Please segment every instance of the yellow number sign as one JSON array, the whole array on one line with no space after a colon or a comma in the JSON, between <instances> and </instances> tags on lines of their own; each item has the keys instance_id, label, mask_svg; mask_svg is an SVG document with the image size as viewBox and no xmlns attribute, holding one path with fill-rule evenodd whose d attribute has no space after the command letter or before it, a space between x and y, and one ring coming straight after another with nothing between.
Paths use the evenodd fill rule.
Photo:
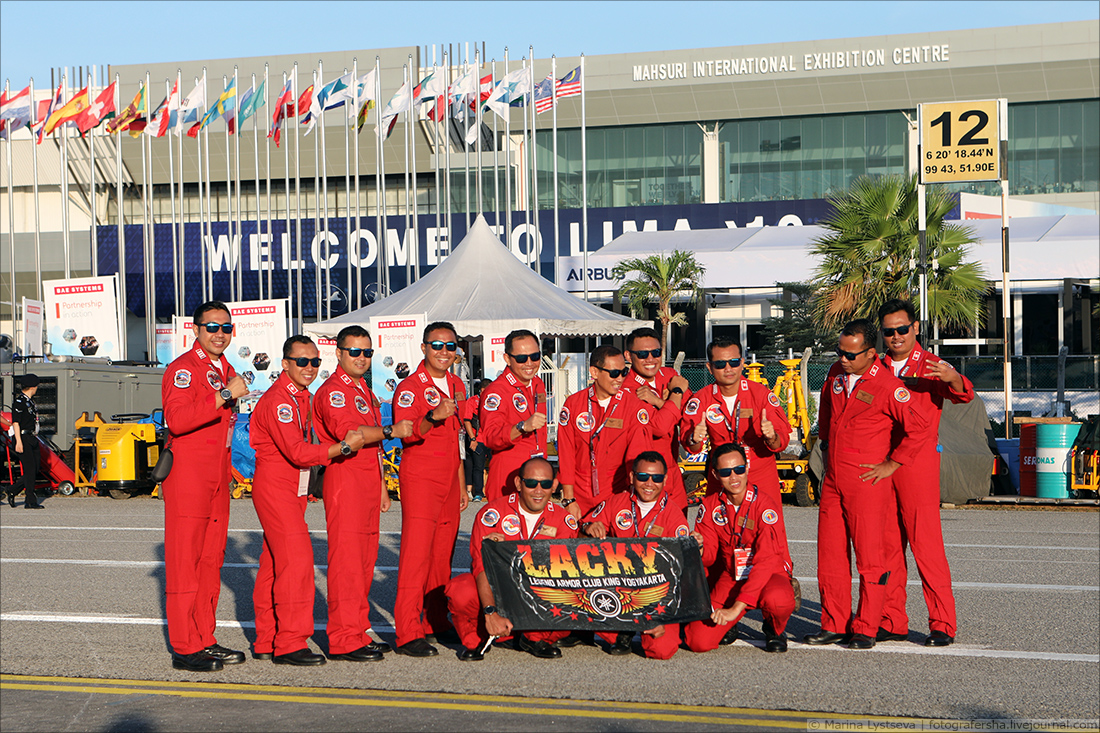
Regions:
<instances>
[{"instance_id":1,"label":"yellow number sign","mask_svg":"<svg viewBox=\"0 0 1100 733\"><path fill-rule=\"evenodd\" d=\"M925 104L919 105L921 183L949 183L998 180L1002 179L1000 148L1000 121L998 100Z\"/></svg>"}]
</instances>

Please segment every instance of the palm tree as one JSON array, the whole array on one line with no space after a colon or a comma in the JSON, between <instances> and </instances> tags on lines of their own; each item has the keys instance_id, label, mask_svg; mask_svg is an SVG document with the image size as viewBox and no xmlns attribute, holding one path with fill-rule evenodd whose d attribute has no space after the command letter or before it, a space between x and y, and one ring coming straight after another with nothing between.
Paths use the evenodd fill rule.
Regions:
<instances>
[{"instance_id":1,"label":"palm tree","mask_svg":"<svg viewBox=\"0 0 1100 733\"><path fill-rule=\"evenodd\" d=\"M829 198L835 212L819 223L830 232L814 241L814 253L821 258L813 283L817 288L813 316L824 329L835 329L852 318L876 318L879 306L893 297L918 301L919 275L916 264L919 255L917 178L890 175L877 177L860 176L846 193ZM926 245L931 262L927 285L929 312L920 316L936 325L970 331L982 307L983 297L989 287L981 263L965 261L971 244L977 242L970 227L943 221L955 203L943 188L933 185L926 189Z\"/></svg>"},{"instance_id":2,"label":"palm tree","mask_svg":"<svg viewBox=\"0 0 1100 733\"><path fill-rule=\"evenodd\" d=\"M686 313L681 312L673 314L671 310L671 301L679 293L688 292L687 302L692 303L702 295L701 283L706 269L697 262L693 253L677 249L667 256L657 254L642 258L632 258L621 262L613 269L613 276L620 280L630 275L635 275L621 284L620 292L629 304L635 317L643 311L646 304L653 300L658 302L657 318L661 325L661 344L664 357L667 361L671 324L687 325Z\"/></svg>"}]
</instances>

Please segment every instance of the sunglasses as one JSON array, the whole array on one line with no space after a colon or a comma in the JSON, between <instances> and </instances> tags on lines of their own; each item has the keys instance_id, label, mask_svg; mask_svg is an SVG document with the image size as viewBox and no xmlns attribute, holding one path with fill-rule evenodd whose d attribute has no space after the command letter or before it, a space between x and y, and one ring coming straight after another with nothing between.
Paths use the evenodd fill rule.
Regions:
<instances>
[{"instance_id":1,"label":"sunglasses","mask_svg":"<svg viewBox=\"0 0 1100 733\"><path fill-rule=\"evenodd\" d=\"M353 358L357 358L361 355L367 358L371 358L374 352L374 348L362 348L355 347L351 348L342 348L340 349Z\"/></svg>"},{"instance_id":2,"label":"sunglasses","mask_svg":"<svg viewBox=\"0 0 1100 733\"><path fill-rule=\"evenodd\" d=\"M521 481L525 487L532 489L541 486L542 489L550 490L553 486L553 479L546 479L542 480L530 478L523 478Z\"/></svg>"},{"instance_id":3,"label":"sunglasses","mask_svg":"<svg viewBox=\"0 0 1100 733\"><path fill-rule=\"evenodd\" d=\"M612 379L616 379L624 376L629 373L629 368L615 369L607 369L600 366L594 367L599 370L607 373Z\"/></svg>"},{"instance_id":4,"label":"sunglasses","mask_svg":"<svg viewBox=\"0 0 1100 733\"><path fill-rule=\"evenodd\" d=\"M308 366L311 366L315 368L319 367L322 361L320 357L311 358L303 357L293 358L287 357L286 360L291 362L300 368L304 368Z\"/></svg>"},{"instance_id":5,"label":"sunglasses","mask_svg":"<svg viewBox=\"0 0 1100 733\"><path fill-rule=\"evenodd\" d=\"M659 358L662 354L662 348L654 348L656 349L644 350L632 350L631 353L635 356L641 359L645 359L650 357Z\"/></svg>"},{"instance_id":6,"label":"sunglasses","mask_svg":"<svg viewBox=\"0 0 1100 733\"><path fill-rule=\"evenodd\" d=\"M743 475L747 472L747 465L737 465L739 466L720 468L716 468L715 471L718 476L724 478L728 477L732 474Z\"/></svg>"},{"instance_id":7,"label":"sunglasses","mask_svg":"<svg viewBox=\"0 0 1100 733\"><path fill-rule=\"evenodd\" d=\"M521 364L527 363L529 360L537 362L541 359L541 351L528 354L508 354L516 363Z\"/></svg>"},{"instance_id":8,"label":"sunglasses","mask_svg":"<svg viewBox=\"0 0 1100 733\"><path fill-rule=\"evenodd\" d=\"M208 323L197 324L199 327L204 328L207 332L212 334L217 333L220 329L224 334L231 335L235 326L231 323L224 323L206 322Z\"/></svg>"},{"instance_id":9,"label":"sunglasses","mask_svg":"<svg viewBox=\"0 0 1100 733\"><path fill-rule=\"evenodd\" d=\"M448 352L455 352L457 348L457 343L453 341L443 342L445 341L433 341L425 343L434 351L442 351L445 347Z\"/></svg>"},{"instance_id":10,"label":"sunglasses","mask_svg":"<svg viewBox=\"0 0 1100 733\"><path fill-rule=\"evenodd\" d=\"M857 357L869 351L872 347L868 347L863 350L854 353L845 351L837 347L836 352L838 357L852 361Z\"/></svg>"},{"instance_id":11,"label":"sunglasses","mask_svg":"<svg viewBox=\"0 0 1100 733\"><path fill-rule=\"evenodd\" d=\"M666 474L660 473L647 473L642 472L634 474L636 480L643 483L651 480L655 483L659 484L664 482Z\"/></svg>"},{"instance_id":12,"label":"sunglasses","mask_svg":"<svg viewBox=\"0 0 1100 733\"><path fill-rule=\"evenodd\" d=\"M894 328L881 328L884 337L889 338L893 336L895 332L900 335L907 335L913 326L913 323L912 323Z\"/></svg>"},{"instance_id":13,"label":"sunglasses","mask_svg":"<svg viewBox=\"0 0 1100 733\"><path fill-rule=\"evenodd\" d=\"M731 368L736 368L740 366L742 362L742 358L735 358L737 359L721 360L710 361L710 363L714 369L724 369L727 365Z\"/></svg>"}]
</instances>

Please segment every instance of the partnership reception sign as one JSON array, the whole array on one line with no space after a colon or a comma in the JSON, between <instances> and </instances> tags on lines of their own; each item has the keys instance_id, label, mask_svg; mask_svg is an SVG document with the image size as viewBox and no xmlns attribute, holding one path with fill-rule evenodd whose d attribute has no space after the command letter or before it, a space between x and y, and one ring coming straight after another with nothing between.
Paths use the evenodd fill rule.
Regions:
<instances>
[{"instance_id":1,"label":"partnership reception sign","mask_svg":"<svg viewBox=\"0 0 1100 733\"><path fill-rule=\"evenodd\" d=\"M117 305L116 276L44 281L42 285L45 299L46 339L51 345L52 353L59 356L96 357L120 360L122 355Z\"/></svg>"}]
</instances>

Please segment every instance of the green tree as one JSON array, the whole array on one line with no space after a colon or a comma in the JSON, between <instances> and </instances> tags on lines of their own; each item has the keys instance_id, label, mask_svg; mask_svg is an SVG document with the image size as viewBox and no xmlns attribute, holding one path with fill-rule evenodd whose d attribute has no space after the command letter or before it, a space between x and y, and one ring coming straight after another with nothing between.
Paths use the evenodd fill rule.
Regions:
<instances>
[{"instance_id":1,"label":"green tree","mask_svg":"<svg viewBox=\"0 0 1100 733\"><path fill-rule=\"evenodd\" d=\"M813 283L818 289L813 306L814 317L822 329L834 330L850 319L864 317L876 319L879 306L891 298L908 298L919 306L919 274L916 266L919 253L917 179L894 175L876 177L860 176L847 192L829 199L835 211L819 224L829 232L815 240L813 252L821 259ZM929 313L920 315L933 323L969 332L982 307L983 297L989 287L984 269L978 262L965 262L970 246L977 241L971 228L943 219L955 205L950 195L939 186L926 187L926 237L930 263L927 286Z\"/></svg>"},{"instance_id":2,"label":"green tree","mask_svg":"<svg viewBox=\"0 0 1100 733\"><path fill-rule=\"evenodd\" d=\"M784 291L785 298L769 298L768 301L773 307L781 310L781 315L768 317L762 320L764 338L773 352L785 356L789 348L799 355L808 347L818 354L829 351L835 346L835 335L820 328L815 320L812 307L816 288L812 283L792 282L779 282L775 284Z\"/></svg>"},{"instance_id":3,"label":"green tree","mask_svg":"<svg viewBox=\"0 0 1100 733\"><path fill-rule=\"evenodd\" d=\"M613 269L613 276L619 279L627 278L620 286L620 294L628 302L635 317L644 311L645 305L652 301L658 302L657 319L661 326L661 345L667 362L671 325L687 325L686 313L681 312L673 314L670 303L677 294L687 293L687 303L695 302L702 294L701 285L706 269L696 261L694 253L676 250L667 256L656 254L641 258L632 258L621 262Z\"/></svg>"}]
</instances>

